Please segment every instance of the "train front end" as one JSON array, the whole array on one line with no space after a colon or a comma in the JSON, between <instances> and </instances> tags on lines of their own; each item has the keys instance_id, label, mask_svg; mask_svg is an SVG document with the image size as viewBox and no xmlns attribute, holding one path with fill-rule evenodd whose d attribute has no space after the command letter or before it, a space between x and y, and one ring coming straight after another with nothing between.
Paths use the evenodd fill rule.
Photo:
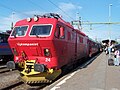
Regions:
<instances>
[{"instance_id":1,"label":"train front end","mask_svg":"<svg viewBox=\"0 0 120 90\"><path fill-rule=\"evenodd\" d=\"M9 43L11 48L14 55L14 63L13 61L9 61L7 64L8 69L12 69L16 68L20 71L20 75L23 81L27 83L27 84L40 83L49 83L61 74L61 69L59 68L57 58L55 52L56 52L54 48L53 41L55 25L56 25L57 19L53 18L37 17L33 18L30 18L17 22L8 40Z\"/></svg>"}]
</instances>

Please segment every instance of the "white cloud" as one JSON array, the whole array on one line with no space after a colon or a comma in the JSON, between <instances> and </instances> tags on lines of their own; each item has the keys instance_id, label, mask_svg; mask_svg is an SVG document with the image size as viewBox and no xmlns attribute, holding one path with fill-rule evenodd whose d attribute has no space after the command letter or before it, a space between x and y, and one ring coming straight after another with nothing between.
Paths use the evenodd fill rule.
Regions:
<instances>
[{"instance_id":1,"label":"white cloud","mask_svg":"<svg viewBox=\"0 0 120 90\"><path fill-rule=\"evenodd\" d=\"M63 2L62 3L59 3L58 7L60 8L60 9L57 8L57 10L54 11L63 16L62 16L66 21L71 21L71 19L76 19L76 13L83 8L81 6L79 6L72 3L63 3ZM60 10L60 9L62 9Z\"/></svg>"},{"instance_id":2,"label":"white cloud","mask_svg":"<svg viewBox=\"0 0 120 90\"><path fill-rule=\"evenodd\" d=\"M0 22L0 31L4 31L12 29L11 28L11 23L13 22L15 25L15 22L21 19L19 16L19 15L16 14L12 15L12 14L7 17L3 17L5 18L1 17L1 21L3 22Z\"/></svg>"},{"instance_id":3,"label":"white cloud","mask_svg":"<svg viewBox=\"0 0 120 90\"><path fill-rule=\"evenodd\" d=\"M60 3L59 5L59 9L60 8L65 11L68 12L66 11L71 11L77 9L82 9L82 7L81 6L77 6L72 3Z\"/></svg>"},{"instance_id":4,"label":"white cloud","mask_svg":"<svg viewBox=\"0 0 120 90\"><path fill-rule=\"evenodd\" d=\"M24 19L28 17L34 17L32 16L36 14L40 14L43 12L37 11L27 11L29 12L24 12L24 14L16 13L12 14L7 17L0 17L0 22L1 20L0 25L0 31L4 31L3 32L7 30L10 30L11 29L11 25L12 21L14 24L18 21Z\"/></svg>"},{"instance_id":5,"label":"white cloud","mask_svg":"<svg viewBox=\"0 0 120 90\"><path fill-rule=\"evenodd\" d=\"M16 13L12 14L7 17L0 17L0 22L1 20L0 25L0 32L2 32L3 30L3 32L7 30L10 30L11 29L11 25L12 21L14 24L18 21L24 19L28 17L33 17L35 14L40 15L45 13L46 12L34 11L27 11L29 12L24 12L24 14Z\"/></svg>"}]
</instances>

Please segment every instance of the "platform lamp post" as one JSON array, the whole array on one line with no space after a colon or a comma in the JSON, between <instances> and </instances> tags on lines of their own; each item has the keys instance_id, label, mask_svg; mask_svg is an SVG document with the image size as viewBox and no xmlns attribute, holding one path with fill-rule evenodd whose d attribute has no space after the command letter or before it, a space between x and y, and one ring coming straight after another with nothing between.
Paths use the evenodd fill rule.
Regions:
<instances>
[{"instance_id":1,"label":"platform lamp post","mask_svg":"<svg viewBox=\"0 0 120 90\"><path fill-rule=\"evenodd\" d=\"M13 25L14 17L15 12L12 12L12 18L11 27L11 31L13 29Z\"/></svg>"},{"instance_id":2,"label":"platform lamp post","mask_svg":"<svg viewBox=\"0 0 120 90\"><path fill-rule=\"evenodd\" d=\"M111 19L111 10L112 4L109 4L109 49L108 47L109 51L109 59L111 56L111 47L110 49L111 43L111 29L110 25Z\"/></svg>"}]
</instances>

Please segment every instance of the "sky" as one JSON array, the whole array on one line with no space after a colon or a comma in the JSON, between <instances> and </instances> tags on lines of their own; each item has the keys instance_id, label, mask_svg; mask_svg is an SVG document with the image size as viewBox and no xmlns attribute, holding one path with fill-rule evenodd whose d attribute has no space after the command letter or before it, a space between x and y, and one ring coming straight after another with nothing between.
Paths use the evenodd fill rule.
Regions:
<instances>
[{"instance_id":1,"label":"sky","mask_svg":"<svg viewBox=\"0 0 120 90\"><path fill-rule=\"evenodd\" d=\"M78 19L78 17L81 17L81 21L82 23L89 22L99 23L110 22L120 22L120 0L1 0L0 3L0 31L4 31L12 29L11 28L11 22L15 23L14 24L18 21L24 19L28 17L32 17L37 14L38 15L45 14L43 13L48 13L52 12L53 13L57 13L61 15L65 21L70 22ZM91 38L99 41L111 38L112 40L120 38L120 24L114 24L110 25L106 24L92 24L92 26L83 24L85 25L82 25L82 31L86 34ZM112 4L112 6L109 5ZM76 26L75 27L76 29Z\"/></svg>"}]
</instances>

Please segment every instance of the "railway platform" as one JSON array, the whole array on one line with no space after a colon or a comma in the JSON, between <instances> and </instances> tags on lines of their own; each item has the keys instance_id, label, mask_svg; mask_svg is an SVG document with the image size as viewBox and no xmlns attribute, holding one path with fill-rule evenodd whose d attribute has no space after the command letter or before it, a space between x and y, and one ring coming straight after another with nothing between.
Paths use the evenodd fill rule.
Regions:
<instances>
[{"instance_id":1,"label":"railway platform","mask_svg":"<svg viewBox=\"0 0 120 90\"><path fill-rule=\"evenodd\" d=\"M44 90L120 90L120 66L109 66L108 64L108 60L109 56L108 55L107 56L104 52L99 55L95 57L93 61L91 60L92 62L87 65L88 64L78 67L77 69L61 78L61 79L55 82L49 86L45 87ZM113 56L112 57L113 59Z\"/></svg>"}]
</instances>

